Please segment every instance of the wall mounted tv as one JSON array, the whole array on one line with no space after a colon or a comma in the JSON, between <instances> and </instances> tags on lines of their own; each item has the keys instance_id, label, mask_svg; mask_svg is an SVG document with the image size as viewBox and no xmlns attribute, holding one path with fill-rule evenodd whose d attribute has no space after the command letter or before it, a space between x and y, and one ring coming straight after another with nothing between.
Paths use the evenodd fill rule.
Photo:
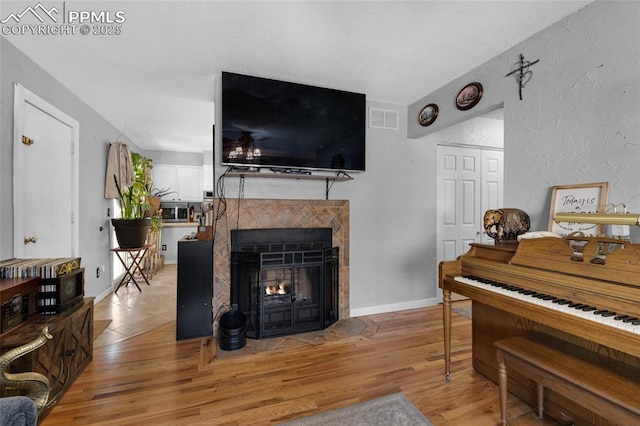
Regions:
<instances>
[{"instance_id":1,"label":"wall mounted tv","mask_svg":"<svg viewBox=\"0 0 640 426\"><path fill-rule=\"evenodd\" d=\"M222 72L222 164L245 167L265 167L283 169L365 171L366 96L361 94L231 73Z\"/></svg>"}]
</instances>

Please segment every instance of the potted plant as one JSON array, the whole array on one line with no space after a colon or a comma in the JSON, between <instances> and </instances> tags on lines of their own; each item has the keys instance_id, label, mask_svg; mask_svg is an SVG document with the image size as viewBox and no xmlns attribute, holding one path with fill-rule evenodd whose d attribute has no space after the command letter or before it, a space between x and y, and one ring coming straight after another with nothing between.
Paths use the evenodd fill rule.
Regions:
<instances>
[{"instance_id":1,"label":"potted plant","mask_svg":"<svg viewBox=\"0 0 640 426\"><path fill-rule=\"evenodd\" d=\"M154 187L149 189L149 201L151 205L151 209L148 212L148 216L153 217L157 214L160 209L161 199L165 196L172 193L178 193L175 191L173 191L169 188L163 188L159 189Z\"/></svg>"},{"instance_id":2,"label":"potted plant","mask_svg":"<svg viewBox=\"0 0 640 426\"><path fill-rule=\"evenodd\" d=\"M116 235L120 248L136 248L144 246L151 223L151 218L146 216L151 207L148 198L150 194L152 161L149 159L137 153L132 153L132 160L135 176L134 182L129 187L121 188L115 174L114 178L120 201L121 217L117 219L112 219L112 223L115 229Z\"/></svg>"}]
</instances>

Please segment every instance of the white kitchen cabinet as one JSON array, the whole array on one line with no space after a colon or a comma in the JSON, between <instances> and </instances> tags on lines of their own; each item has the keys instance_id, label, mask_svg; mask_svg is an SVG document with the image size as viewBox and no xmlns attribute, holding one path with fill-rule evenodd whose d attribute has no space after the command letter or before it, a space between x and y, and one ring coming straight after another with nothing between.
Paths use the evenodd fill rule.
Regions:
<instances>
[{"instance_id":1,"label":"white kitchen cabinet","mask_svg":"<svg viewBox=\"0 0 640 426\"><path fill-rule=\"evenodd\" d=\"M168 189L171 191L176 191L176 193L168 194L162 197L162 200L177 200L178 198L177 179L176 166L170 165L153 165L153 187L159 190Z\"/></svg>"},{"instance_id":2,"label":"white kitchen cabinet","mask_svg":"<svg viewBox=\"0 0 640 426\"><path fill-rule=\"evenodd\" d=\"M162 201L201 201L203 193L203 170L201 166L162 165L158 164L153 166L153 184L154 188L163 189L169 188L173 192L162 197Z\"/></svg>"},{"instance_id":3,"label":"white kitchen cabinet","mask_svg":"<svg viewBox=\"0 0 640 426\"><path fill-rule=\"evenodd\" d=\"M214 179L213 172L214 174L213 165L204 165L203 168L203 175L204 173L203 179L204 185L203 190L209 191L213 191L214 187Z\"/></svg>"},{"instance_id":4,"label":"white kitchen cabinet","mask_svg":"<svg viewBox=\"0 0 640 426\"><path fill-rule=\"evenodd\" d=\"M177 166L177 184L180 200L193 201L201 201L203 196L203 170L202 166Z\"/></svg>"}]
</instances>

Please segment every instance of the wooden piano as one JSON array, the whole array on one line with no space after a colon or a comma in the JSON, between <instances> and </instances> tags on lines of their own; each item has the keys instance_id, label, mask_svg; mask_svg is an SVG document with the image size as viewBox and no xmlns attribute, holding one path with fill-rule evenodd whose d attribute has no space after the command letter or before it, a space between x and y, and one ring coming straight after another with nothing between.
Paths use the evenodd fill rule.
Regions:
<instances>
[{"instance_id":1,"label":"wooden piano","mask_svg":"<svg viewBox=\"0 0 640 426\"><path fill-rule=\"evenodd\" d=\"M441 262L439 266L439 285L443 291L443 315L445 348L445 372L447 381L451 379L451 291L472 299L472 348L474 369L497 383L499 375L494 342L502 339L529 334L533 332L545 334L607 357L627 368L636 378L640 373L640 271L640 245L615 238L579 237L522 239L518 244L493 245L471 244L470 250L455 261ZM591 424L614 424L557 393L549 392L545 396L546 413L557 420L569 417ZM509 372L509 391L533 405L536 399L535 383L517 372Z\"/></svg>"}]
</instances>

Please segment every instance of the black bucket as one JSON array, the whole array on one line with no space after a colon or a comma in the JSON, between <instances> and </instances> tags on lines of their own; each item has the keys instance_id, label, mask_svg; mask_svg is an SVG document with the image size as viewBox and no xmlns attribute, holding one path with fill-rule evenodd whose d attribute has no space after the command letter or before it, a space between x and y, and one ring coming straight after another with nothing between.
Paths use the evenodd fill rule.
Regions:
<instances>
[{"instance_id":1,"label":"black bucket","mask_svg":"<svg viewBox=\"0 0 640 426\"><path fill-rule=\"evenodd\" d=\"M228 351L237 350L245 346L246 342L246 331L247 323L246 316L239 310L232 310L223 314L219 322L219 345L220 349Z\"/></svg>"}]
</instances>

